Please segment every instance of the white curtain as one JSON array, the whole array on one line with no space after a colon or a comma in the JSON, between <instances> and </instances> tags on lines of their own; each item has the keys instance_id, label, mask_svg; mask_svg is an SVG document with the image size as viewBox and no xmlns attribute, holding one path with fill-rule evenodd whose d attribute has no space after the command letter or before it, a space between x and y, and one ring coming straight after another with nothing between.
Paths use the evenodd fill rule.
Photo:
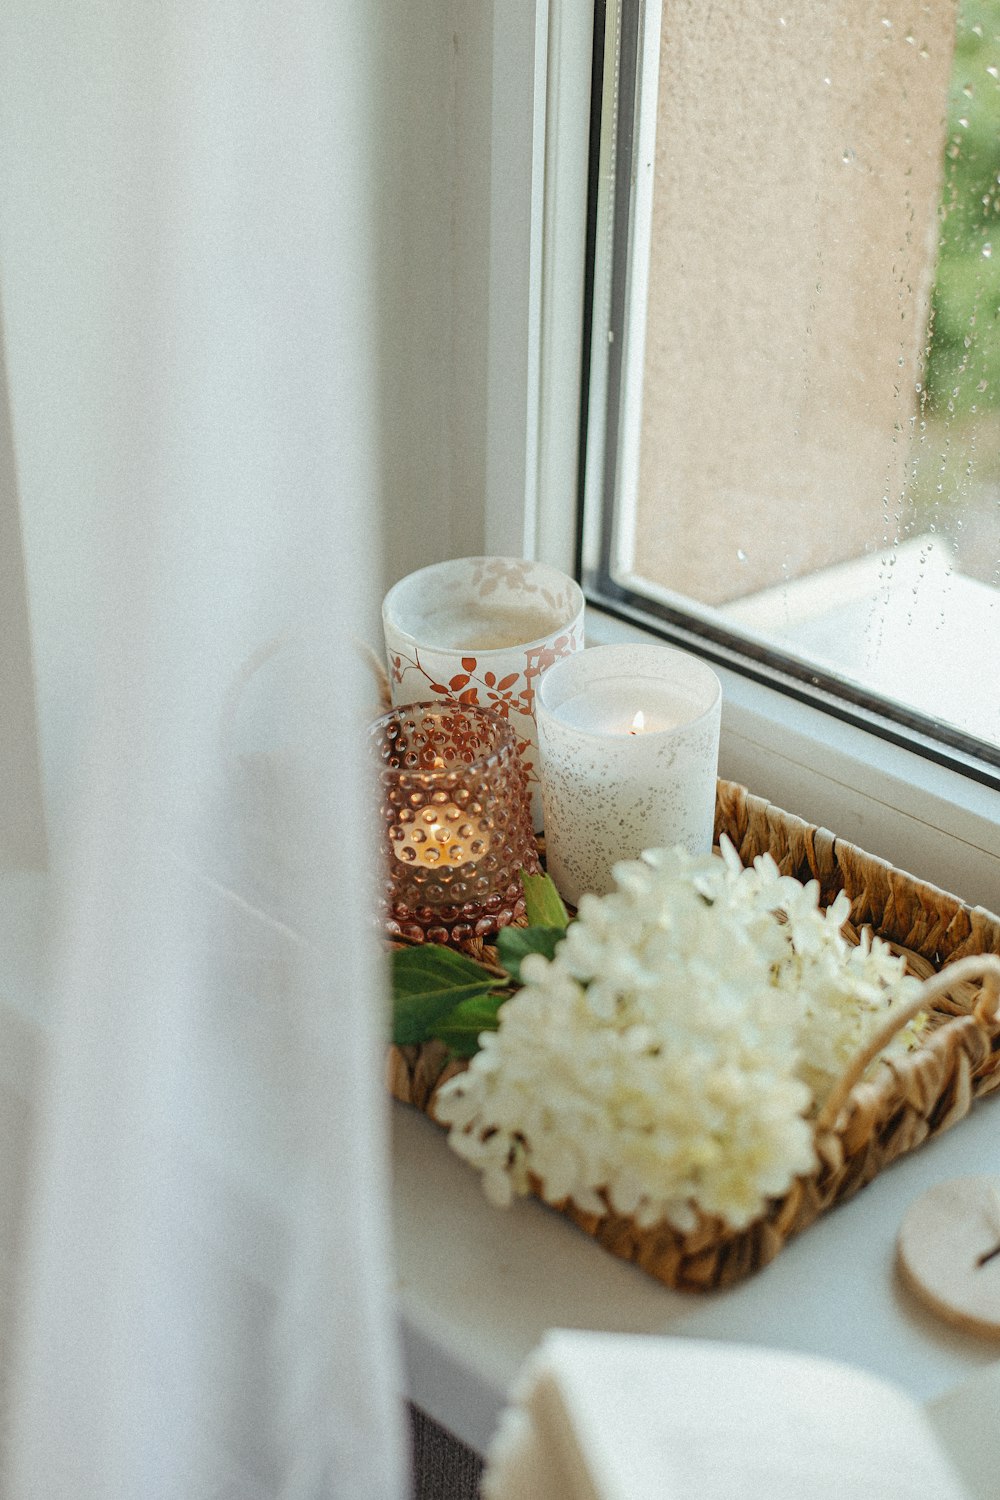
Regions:
<instances>
[{"instance_id":1,"label":"white curtain","mask_svg":"<svg viewBox=\"0 0 1000 1500\"><path fill-rule=\"evenodd\" d=\"M31 656L48 850L45 875L6 858L0 964L0 1322L4 1366L3 1493L12 1500L315 1497L388 1500L404 1493L397 1357L389 1307L384 1108L379 1082L384 994L380 953L369 915L363 724L375 694L350 642L374 617L383 361L378 282L385 249L374 191L380 112L387 108L382 0L301 0L280 6L255 0L6 0L0 11L0 283L13 463L0 463L2 536L21 542L30 631L12 585L0 622L21 685Z\"/></svg>"}]
</instances>

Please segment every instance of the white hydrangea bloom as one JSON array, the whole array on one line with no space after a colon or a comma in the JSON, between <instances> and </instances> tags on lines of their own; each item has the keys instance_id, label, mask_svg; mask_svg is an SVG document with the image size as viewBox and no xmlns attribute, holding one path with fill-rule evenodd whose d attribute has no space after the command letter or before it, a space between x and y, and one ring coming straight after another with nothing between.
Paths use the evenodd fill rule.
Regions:
<instances>
[{"instance_id":1,"label":"white hydrangea bloom","mask_svg":"<svg viewBox=\"0 0 1000 1500\"><path fill-rule=\"evenodd\" d=\"M825 913L818 908L818 887L783 876L767 854L745 871L731 847L723 846L723 860L658 849L615 869L616 890L604 897L586 896L553 960L535 954L522 961L523 988L501 1008L498 1032L486 1034L470 1068L441 1087L435 1107L455 1150L483 1171L486 1192L498 1204L528 1191L532 1175L550 1203L571 1199L583 1210L601 1214L606 1205L648 1227L666 1219L681 1231L693 1225L697 1208L743 1228L815 1163L810 1115L892 1004L907 1001L917 981L904 977L903 964L878 939L852 948L840 933L850 904L840 896Z\"/></svg>"}]
</instances>

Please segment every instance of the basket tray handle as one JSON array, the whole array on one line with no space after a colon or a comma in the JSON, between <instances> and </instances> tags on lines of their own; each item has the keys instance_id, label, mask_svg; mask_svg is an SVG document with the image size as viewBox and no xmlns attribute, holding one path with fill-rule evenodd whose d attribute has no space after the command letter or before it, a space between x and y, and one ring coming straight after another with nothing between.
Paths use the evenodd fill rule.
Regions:
<instances>
[{"instance_id":1,"label":"basket tray handle","mask_svg":"<svg viewBox=\"0 0 1000 1500\"><path fill-rule=\"evenodd\" d=\"M815 1121L816 1133L831 1130L851 1091L872 1062L907 1023L958 984L982 978L982 988L974 1010L975 1017L982 1024L992 1024L1000 1017L1000 958L987 954L967 956L924 981L919 996L907 1006L892 1014L861 1051L857 1053L832 1089Z\"/></svg>"}]
</instances>

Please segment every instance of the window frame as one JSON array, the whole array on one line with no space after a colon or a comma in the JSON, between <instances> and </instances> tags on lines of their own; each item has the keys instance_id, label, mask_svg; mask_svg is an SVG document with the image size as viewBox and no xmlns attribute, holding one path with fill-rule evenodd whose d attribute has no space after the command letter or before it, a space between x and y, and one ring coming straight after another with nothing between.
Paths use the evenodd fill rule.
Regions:
<instances>
[{"instance_id":1,"label":"window frame","mask_svg":"<svg viewBox=\"0 0 1000 1500\"><path fill-rule=\"evenodd\" d=\"M660 587L644 576L633 557L645 351L645 293L650 255L657 99L659 90L660 7L637 0L610 0L605 47L613 50L614 65L605 69L606 83L599 111L611 124L603 136L600 169L592 179L590 212L597 221L596 250L590 284L595 311L589 374L583 397L586 426L581 565L589 596L615 613L622 610L646 620L649 628L670 642L703 655L715 665L731 662L746 674L891 740L1000 789L1000 750L912 704L889 701L876 690L762 637L746 633L719 612Z\"/></svg>"},{"instance_id":2,"label":"window frame","mask_svg":"<svg viewBox=\"0 0 1000 1500\"><path fill-rule=\"evenodd\" d=\"M503 168L491 185L491 250L487 450L484 532L486 551L538 557L579 576L578 482L581 427L580 395L586 357L584 331L588 181L591 141L590 94L600 40L614 24L615 0L597 0L593 9L564 0L520 0L494 12L492 160L508 142ZM720 774L972 903L1000 910L1000 792L816 705L789 696L729 664L716 664L724 689ZM627 604L610 612L596 604L588 597L588 641L659 639ZM519 414L515 432L507 419L512 409ZM522 65L515 75L509 64L520 55Z\"/></svg>"}]
</instances>

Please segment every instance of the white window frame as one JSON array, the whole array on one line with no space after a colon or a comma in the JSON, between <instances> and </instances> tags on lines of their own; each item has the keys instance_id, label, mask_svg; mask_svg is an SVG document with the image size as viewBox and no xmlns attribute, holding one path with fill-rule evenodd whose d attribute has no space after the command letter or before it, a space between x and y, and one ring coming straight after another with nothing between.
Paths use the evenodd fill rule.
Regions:
<instances>
[{"instance_id":1,"label":"white window frame","mask_svg":"<svg viewBox=\"0 0 1000 1500\"><path fill-rule=\"evenodd\" d=\"M538 557L571 572L575 570L578 443L593 7L578 0L508 0L494 9L490 293L485 541L487 552ZM1000 911L1000 792L728 668L719 668L725 694L719 774L747 785L751 790L967 901ZM653 638L641 627L588 607L588 641Z\"/></svg>"}]
</instances>

